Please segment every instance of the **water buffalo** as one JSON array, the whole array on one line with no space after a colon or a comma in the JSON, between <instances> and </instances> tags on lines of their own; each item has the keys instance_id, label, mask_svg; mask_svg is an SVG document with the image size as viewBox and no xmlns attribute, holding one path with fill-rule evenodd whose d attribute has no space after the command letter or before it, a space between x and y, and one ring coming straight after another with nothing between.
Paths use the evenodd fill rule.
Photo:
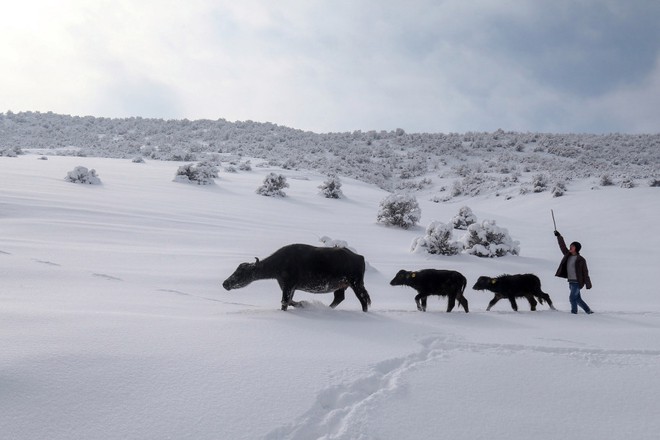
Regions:
<instances>
[{"instance_id":1,"label":"water buffalo","mask_svg":"<svg viewBox=\"0 0 660 440\"><path fill-rule=\"evenodd\" d=\"M281 309L286 310L289 305L296 307L302 304L293 300L294 290L300 290L313 293L323 293L334 292L334 300L330 305L333 309L344 300L346 288L351 287L362 306L362 310L366 312L371 302L370 296L364 286L365 261L363 256L355 253L346 248L332 248L316 247L304 244L291 244L281 248L268 257L262 260L256 259L255 263L243 263L239 265L232 275L223 282L223 287L228 290L244 287L256 280L267 279L276 279L282 291Z\"/></svg>"},{"instance_id":2,"label":"water buffalo","mask_svg":"<svg viewBox=\"0 0 660 440\"><path fill-rule=\"evenodd\" d=\"M403 285L411 287L419 293L414 297L419 311L426 311L427 301L427 296L432 295L447 296L448 299L447 312L451 312L455 305L455 302L458 298L459 303L464 309L466 313L469 312L468 307L468 301L463 295L467 282L466 278L460 272L449 270L425 269L413 272L404 270L400 270L395 277L391 280L390 285Z\"/></svg>"},{"instance_id":3,"label":"water buffalo","mask_svg":"<svg viewBox=\"0 0 660 440\"><path fill-rule=\"evenodd\" d=\"M556 310L551 300L549 295L541 290L541 284L539 279L536 275L530 274L518 274L516 275L502 275L495 278L484 276L479 277L473 288L475 290L488 290L495 294L487 307L487 311L501 299L508 298L514 311L518 310L517 304L515 298L525 297L529 302L531 310L535 312L537 303L535 296L542 305L544 299L552 310Z\"/></svg>"}]
</instances>

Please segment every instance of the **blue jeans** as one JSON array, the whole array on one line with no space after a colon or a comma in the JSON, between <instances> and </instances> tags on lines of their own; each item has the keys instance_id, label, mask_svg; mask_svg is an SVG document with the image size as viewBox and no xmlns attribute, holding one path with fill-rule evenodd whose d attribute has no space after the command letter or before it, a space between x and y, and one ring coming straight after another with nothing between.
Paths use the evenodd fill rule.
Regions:
<instances>
[{"instance_id":1,"label":"blue jeans","mask_svg":"<svg viewBox=\"0 0 660 440\"><path fill-rule=\"evenodd\" d=\"M578 310L578 305L587 313L591 313L590 307L585 303L581 297L579 284L576 282L569 282L570 293L569 298L570 303L571 307L571 313L577 314Z\"/></svg>"}]
</instances>

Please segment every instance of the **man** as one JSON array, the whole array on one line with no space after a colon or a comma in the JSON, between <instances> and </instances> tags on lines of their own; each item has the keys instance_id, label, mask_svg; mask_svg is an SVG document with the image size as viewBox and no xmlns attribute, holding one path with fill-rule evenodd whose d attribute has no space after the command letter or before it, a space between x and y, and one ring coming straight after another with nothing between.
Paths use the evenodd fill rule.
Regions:
<instances>
[{"instance_id":1,"label":"man","mask_svg":"<svg viewBox=\"0 0 660 440\"><path fill-rule=\"evenodd\" d=\"M571 243L569 248L567 248L563 237L556 229L554 233L557 238L559 246L564 256L556 273L556 277L568 278L570 292L569 299L571 306L571 313L578 314L578 305L588 314L594 313L581 297L580 290L586 285L586 289L591 289L592 285L589 276L587 265L585 258L580 255L581 244L576 241Z\"/></svg>"}]
</instances>

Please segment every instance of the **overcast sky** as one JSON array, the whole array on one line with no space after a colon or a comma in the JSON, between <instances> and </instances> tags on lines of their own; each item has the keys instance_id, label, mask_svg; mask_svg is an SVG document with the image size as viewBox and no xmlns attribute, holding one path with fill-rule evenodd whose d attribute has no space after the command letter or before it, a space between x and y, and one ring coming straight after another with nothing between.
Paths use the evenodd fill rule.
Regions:
<instances>
[{"instance_id":1,"label":"overcast sky","mask_svg":"<svg viewBox=\"0 0 660 440\"><path fill-rule=\"evenodd\" d=\"M409 132L451 132L507 130L543 132L660 133L660 0L529 0L276 0L178 0L0 0L0 112L36 111L111 117L139 116L172 119L217 119L268 122L316 132L403 129Z\"/></svg>"}]
</instances>

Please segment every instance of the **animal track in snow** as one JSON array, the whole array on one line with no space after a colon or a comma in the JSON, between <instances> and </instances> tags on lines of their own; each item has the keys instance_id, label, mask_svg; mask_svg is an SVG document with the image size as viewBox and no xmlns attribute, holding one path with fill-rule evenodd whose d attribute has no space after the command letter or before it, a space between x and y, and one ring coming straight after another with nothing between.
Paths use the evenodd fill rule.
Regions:
<instances>
[{"instance_id":1,"label":"animal track in snow","mask_svg":"<svg viewBox=\"0 0 660 440\"><path fill-rule=\"evenodd\" d=\"M121 278L105 274L97 273L96 273L91 274L95 277L103 278L107 280L116 281L123 281Z\"/></svg>"},{"instance_id":2,"label":"animal track in snow","mask_svg":"<svg viewBox=\"0 0 660 440\"><path fill-rule=\"evenodd\" d=\"M53 266L61 267L61 265L60 264L49 261L33 258L33 262L34 261L38 263Z\"/></svg>"},{"instance_id":3,"label":"animal track in snow","mask_svg":"<svg viewBox=\"0 0 660 440\"><path fill-rule=\"evenodd\" d=\"M383 401L403 390L404 384L403 378L406 373L427 362L446 357L440 340L439 345L432 342L424 344L422 350L405 357L390 359L377 363L367 375L349 383L333 386L321 391L311 409L294 422L270 432L265 438L269 440L282 439L303 439L316 438L351 439L368 438L368 433L361 433L360 425L372 408L376 407Z\"/></svg>"},{"instance_id":4,"label":"animal track in snow","mask_svg":"<svg viewBox=\"0 0 660 440\"><path fill-rule=\"evenodd\" d=\"M488 343L473 343L466 341L455 335L435 335L420 340L421 350L404 357L385 360L374 365L366 375L349 382L331 386L319 392L315 401L310 409L293 421L272 431L264 437L268 440L282 439L299 440L313 438L336 439L365 439L371 437L364 422L370 412L385 404L385 400L405 390L407 382L406 376L422 365L448 359L456 352L476 352L493 355L507 355L515 353L532 353L572 357L597 366L605 364L625 366L636 365L660 365L660 350L616 350L515 345Z\"/></svg>"}]
</instances>

